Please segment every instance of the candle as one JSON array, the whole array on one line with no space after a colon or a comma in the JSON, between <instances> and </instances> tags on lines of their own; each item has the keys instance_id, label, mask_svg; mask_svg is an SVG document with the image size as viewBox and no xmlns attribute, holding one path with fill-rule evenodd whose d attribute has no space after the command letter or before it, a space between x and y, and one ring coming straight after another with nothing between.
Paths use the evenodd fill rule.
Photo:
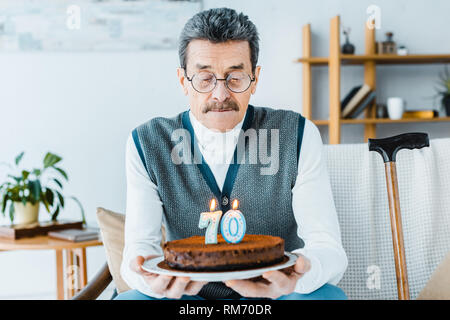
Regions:
<instances>
[{"instance_id":1,"label":"candle","mask_svg":"<svg viewBox=\"0 0 450 320\"><path fill-rule=\"evenodd\" d=\"M221 222L221 233L224 239L229 243L239 243L243 238L245 234L246 228L246 223L245 218L241 211L237 210L239 202L236 198L232 204L232 210L228 210L224 215Z\"/></svg>"},{"instance_id":2,"label":"candle","mask_svg":"<svg viewBox=\"0 0 450 320\"><path fill-rule=\"evenodd\" d=\"M216 205L216 200L213 198L210 203L210 212L202 212L200 216L199 224L199 228L203 229L207 227L205 235L205 244L217 244L217 235L220 219L222 215L222 210L215 211Z\"/></svg>"}]
</instances>

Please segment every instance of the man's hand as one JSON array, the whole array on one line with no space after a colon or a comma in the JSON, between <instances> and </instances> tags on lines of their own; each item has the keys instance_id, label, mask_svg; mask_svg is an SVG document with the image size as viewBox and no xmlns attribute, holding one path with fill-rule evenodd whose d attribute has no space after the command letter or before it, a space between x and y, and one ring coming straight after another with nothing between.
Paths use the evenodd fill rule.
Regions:
<instances>
[{"instance_id":1,"label":"man's hand","mask_svg":"<svg viewBox=\"0 0 450 320\"><path fill-rule=\"evenodd\" d=\"M297 259L292 272L272 271L267 272L262 275L262 281L242 280L230 280L225 282L226 285L245 297L250 297L261 298L265 297L273 299L279 298L281 296L289 294L293 292L297 282L305 273L309 271L311 267L309 259L298 253L299 257Z\"/></svg>"},{"instance_id":2,"label":"man's hand","mask_svg":"<svg viewBox=\"0 0 450 320\"><path fill-rule=\"evenodd\" d=\"M145 260L157 257L155 256L146 256L148 257L139 256L130 262L130 268L135 272L141 275L154 293L173 299L180 299L184 295L196 295L201 289L206 282L190 281L190 277L177 277L157 274L148 272L143 269L142 266Z\"/></svg>"}]
</instances>

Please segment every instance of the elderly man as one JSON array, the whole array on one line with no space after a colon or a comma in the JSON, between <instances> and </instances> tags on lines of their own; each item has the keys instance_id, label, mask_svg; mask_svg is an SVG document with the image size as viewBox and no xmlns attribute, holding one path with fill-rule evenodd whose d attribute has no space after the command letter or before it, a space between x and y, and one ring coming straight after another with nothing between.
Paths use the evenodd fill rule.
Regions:
<instances>
[{"instance_id":1,"label":"elderly man","mask_svg":"<svg viewBox=\"0 0 450 320\"><path fill-rule=\"evenodd\" d=\"M322 141L317 127L297 112L249 105L250 96L256 92L261 67L257 66L259 39L255 25L243 14L227 8L204 10L192 17L186 24L180 36L178 78L184 93L189 98L189 110L170 118L155 118L139 126L130 133L126 149L127 194L125 233L125 244L121 274L123 278L133 290L119 294L115 299L232 299L255 298L288 299L346 299L344 292L336 286L347 268L347 257L340 240L340 231L328 176L322 154ZM174 277L146 272L142 267L145 260L163 254L160 245L162 224L166 226L167 240L181 239L205 233L198 228L200 210L204 209L212 198L216 199L224 213L230 208L231 199L238 198L247 223L247 233L276 235L285 239L285 249L298 255L293 273L274 271L263 273L263 281L235 280L223 282L195 282L186 277ZM184 139L201 161L174 161L174 150L179 143L173 132L182 129L190 134L190 139ZM257 133L259 150L270 141L270 152L264 150L266 157L254 157L245 137L250 137L250 130ZM238 156L239 143L243 141L244 150L254 162L248 163Z\"/></svg>"}]
</instances>

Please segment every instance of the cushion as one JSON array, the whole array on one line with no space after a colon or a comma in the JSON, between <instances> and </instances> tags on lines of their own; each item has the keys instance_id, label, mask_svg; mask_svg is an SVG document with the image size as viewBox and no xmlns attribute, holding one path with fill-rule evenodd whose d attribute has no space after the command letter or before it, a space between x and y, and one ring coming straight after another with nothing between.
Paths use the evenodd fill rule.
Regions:
<instances>
[{"instance_id":1,"label":"cushion","mask_svg":"<svg viewBox=\"0 0 450 320\"><path fill-rule=\"evenodd\" d=\"M417 299L426 300L432 299L435 300L450 299L450 252L448 252L446 256L442 262L438 266L431 276L427 283L420 293Z\"/></svg>"},{"instance_id":2,"label":"cushion","mask_svg":"<svg viewBox=\"0 0 450 320\"><path fill-rule=\"evenodd\" d=\"M106 257L109 269L116 287L118 293L126 291L130 289L120 275L120 267L122 259L122 254L124 246L124 233L125 215L121 214L99 207L97 209L97 219L101 232L103 242L106 253Z\"/></svg>"},{"instance_id":3,"label":"cushion","mask_svg":"<svg viewBox=\"0 0 450 320\"><path fill-rule=\"evenodd\" d=\"M122 254L124 246L124 237L125 215L111 211L101 207L97 207L97 220L100 228L104 246L106 253L106 257L109 269L116 287L117 292L120 293L131 289L122 278L120 274L120 268L122 260ZM161 246L165 241L165 229L162 225L162 235Z\"/></svg>"}]
</instances>

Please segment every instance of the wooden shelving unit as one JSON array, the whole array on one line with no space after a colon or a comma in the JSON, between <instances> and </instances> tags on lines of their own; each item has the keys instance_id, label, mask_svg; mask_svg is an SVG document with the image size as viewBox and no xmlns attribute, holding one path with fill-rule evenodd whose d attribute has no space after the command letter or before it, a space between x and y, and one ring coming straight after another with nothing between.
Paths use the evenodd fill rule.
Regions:
<instances>
[{"instance_id":1,"label":"wooden shelving unit","mask_svg":"<svg viewBox=\"0 0 450 320\"><path fill-rule=\"evenodd\" d=\"M355 55L341 54L341 65L355 65L362 64L367 61L374 61L378 64L416 64L449 63L449 55L441 54L432 55L416 54L404 56L387 54L382 55L378 54L368 55ZM313 65L327 65L329 60L328 57L311 57L309 58L300 58L296 60L296 62L309 63Z\"/></svg>"},{"instance_id":2,"label":"wooden shelving unit","mask_svg":"<svg viewBox=\"0 0 450 320\"><path fill-rule=\"evenodd\" d=\"M450 117L444 117L429 119L405 119L395 120L376 118L376 100L365 110L363 119L341 119L340 74L341 66L350 65L360 65L364 67L364 82L370 86L372 90L376 90L376 65L426 64L433 64L450 63L450 54L413 54L404 56L388 54L375 54L375 29L369 29L365 24L365 55L355 55L341 54L340 35L340 17L336 16L331 19L330 24L329 57L315 57L311 55L311 24L304 25L302 31L302 57L294 61L302 64L303 94L303 107L302 114L317 125L329 127L329 144L340 144L341 124L357 124L364 125L364 143L370 138L376 138L376 124L427 122L437 122L450 121ZM311 78L313 66L328 66L329 70L329 119L323 120L312 120L312 95Z\"/></svg>"}]
</instances>

